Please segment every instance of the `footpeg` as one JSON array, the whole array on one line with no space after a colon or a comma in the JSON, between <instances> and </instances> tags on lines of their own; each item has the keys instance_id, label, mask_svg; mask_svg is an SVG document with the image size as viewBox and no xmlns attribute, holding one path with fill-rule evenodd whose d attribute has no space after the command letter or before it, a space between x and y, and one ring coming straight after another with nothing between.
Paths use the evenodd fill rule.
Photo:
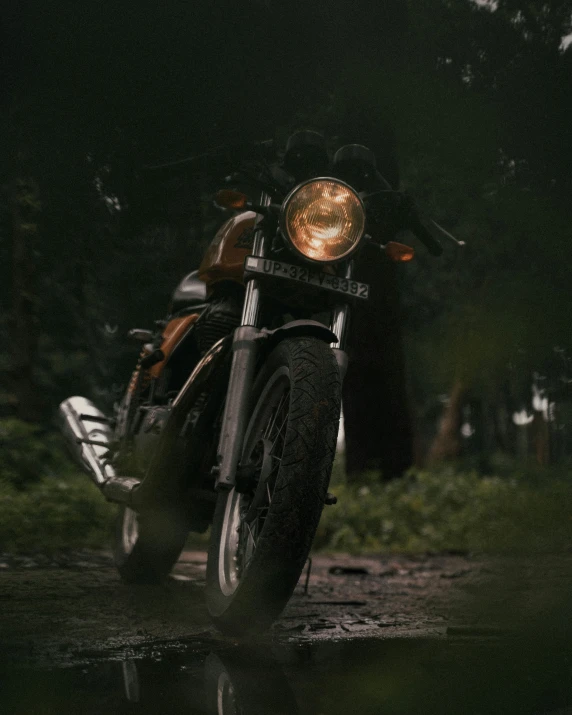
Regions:
<instances>
[{"instance_id":1,"label":"footpeg","mask_svg":"<svg viewBox=\"0 0 572 715\"><path fill-rule=\"evenodd\" d=\"M155 335L153 331L144 329L132 329L128 331L128 337L141 342L145 343L149 343L153 342Z\"/></svg>"},{"instance_id":2,"label":"footpeg","mask_svg":"<svg viewBox=\"0 0 572 715\"><path fill-rule=\"evenodd\" d=\"M105 497L110 501L125 504L132 504L133 493L140 485L140 479L125 477L113 477L108 479L106 483L102 486L102 491Z\"/></svg>"}]
</instances>

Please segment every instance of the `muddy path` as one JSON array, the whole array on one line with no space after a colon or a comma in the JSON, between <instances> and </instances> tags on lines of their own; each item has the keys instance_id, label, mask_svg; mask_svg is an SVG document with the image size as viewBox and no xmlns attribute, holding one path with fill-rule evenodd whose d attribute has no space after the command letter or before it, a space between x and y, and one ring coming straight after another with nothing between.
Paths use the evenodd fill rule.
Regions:
<instances>
[{"instance_id":1,"label":"muddy path","mask_svg":"<svg viewBox=\"0 0 572 715\"><path fill-rule=\"evenodd\" d=\"M314 556L308 583L304 574L286 611L267 635L242 644L219 634L209 622L203 598L206 554L186 550L168 582L160 586L126 586L120 582L108 552L86 552L48 556L0 556L0 711L14 713L202 713L243 714L304 713L308 715L360 713L520 713L563 715L572 712L572 559L571 555L491 558L462 555L380 556L372 557Z\"/></svg>"},{"instance_id":2,"label":"muddy path","mask_svg":"<svg viewBox=\"0 0 572 715\"><path fill-rule=\"evenodd\" d=\"M212 641L225 640L210 623L204 603L206 553L185 551L168 582L160 586L131 586L120 583L109 554L88 552L57 556L4 557L0 574L1 625L4 654L15 660L32 664L68 664L80 662L91 654L197 639ZM358 636L380 638L410 635L437 635L445 631L464 587L486 576L490 567L463 556L441 556L365 558L314 556L306 589L307 570L303 575L290 604L267 638L305 641Z\"/></svg>"},{"instance_id":3,"label":"muddy path","mask_svg":"<svg viewBox=\"0 0 572 715\"><path fill-rule=\"evenodd\" d=\"M548 602L560 602L572 593L572 557L538 557L519 561L446 554L442 555L354 557L314 555L308 580L305 572L288 607L263 642L305 642L357 638L436 637L458 633L509 627L509 621L517 616L523 622L546 610ZM0 557L0 592L2 656L12 662L37 666L73 665L107 654L120 654L137 649L178 648L189 642L226 642L211 624L204 604L206 553L185 550L169 581L161 586L130 586L120 582L109 552L83 552L57 556Z\"/></svg>"}]
</instances>

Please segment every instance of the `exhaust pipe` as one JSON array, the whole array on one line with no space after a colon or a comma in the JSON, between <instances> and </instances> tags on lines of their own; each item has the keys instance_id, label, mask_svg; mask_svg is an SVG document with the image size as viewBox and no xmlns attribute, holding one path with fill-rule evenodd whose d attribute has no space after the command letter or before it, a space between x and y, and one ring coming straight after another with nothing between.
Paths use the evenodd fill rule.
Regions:
<instances>
[{"instance_id":1,"label":"exhaust pipe","mask_svg":"<svg viewBox=\"0 0 572 715\"><path fill-rule=\"evenodd\" d=\"M68 446L76 462L88 473L99 488L103 488L109 480L115 477L115 471L112 465L107 460L112 439L112 432L107 419L101 411L88 399L80 396L74 396L63 401L59 407L59 425Z\"/></svg>"}]
</instances>

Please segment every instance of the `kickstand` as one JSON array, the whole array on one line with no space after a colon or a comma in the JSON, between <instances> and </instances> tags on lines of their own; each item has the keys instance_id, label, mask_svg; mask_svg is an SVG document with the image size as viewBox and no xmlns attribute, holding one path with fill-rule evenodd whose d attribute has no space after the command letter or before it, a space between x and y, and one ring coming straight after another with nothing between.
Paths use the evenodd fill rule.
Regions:
<instances>
[{"instance_id":1,"label":"kickstand","mask_svg":"<svg viewBox=\"0 0 572 715\"><path fill-rule=\"evenodd\" d=\"M307 568L305 581L304 588L304 594L308 596L308 590L310 577L311 573L312 563L312 558L308 556L307 563Z\"/></svg>"}]
</instances>

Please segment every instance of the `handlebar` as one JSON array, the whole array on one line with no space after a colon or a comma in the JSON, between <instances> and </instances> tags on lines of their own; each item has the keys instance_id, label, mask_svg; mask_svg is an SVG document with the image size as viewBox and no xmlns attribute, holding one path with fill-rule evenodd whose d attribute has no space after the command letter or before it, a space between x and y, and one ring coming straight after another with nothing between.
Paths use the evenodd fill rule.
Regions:
<instances>
[{"instance_id":1,"label":"handlebar","mask_svg":"<svg viewBox=\"0 0 572 715\"><path fill-rule=\"evenodd\" d=\"M422 223L416 207L412 197L405 193L400 191L382 189L371 194L362 196L363 200L368 204L368 215L375 217L377 212L382 222L388 221L395 231L404 230L409 230L425 245L431 255L436 256L442 255L443 249L440 243ZM377 200L378 206L374 206ZM374 205L368 203L373 201Z\"/></svg>"},{"instance_id":2,"label":"handlebar","mask_svg":"<svg viewBox=\"0 0 572 715\"><path fill-rule=\"evenodd\" d=\"M416 211L411 211L407 228L424 244L431 255L436 256L440 256L443 252L443 248L441 244L429 231L422 223Z\"/></svg>"}]
</instances>

